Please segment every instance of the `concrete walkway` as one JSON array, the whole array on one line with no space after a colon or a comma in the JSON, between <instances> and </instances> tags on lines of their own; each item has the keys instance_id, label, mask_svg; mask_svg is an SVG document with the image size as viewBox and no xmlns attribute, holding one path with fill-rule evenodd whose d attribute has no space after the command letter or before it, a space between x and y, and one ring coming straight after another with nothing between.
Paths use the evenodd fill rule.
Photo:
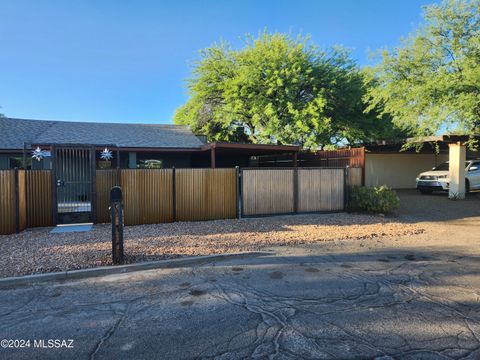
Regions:
<instances>
[{"instance_id":1,"label":"concrete walkway","mask_svg":"<svg viewBox=\"0 0 480 360\"><path fill-rule=\"evenodd\" d=\"M228 359L360 359L364 358L439 359L480 359L480 217L473 202L471 214L453 215L439 221L436 232L411 237L323 243L308 247L271 249L272 255L229 260L192 268L153 270L74 281L0 291L0 339L31 339L30 347L19 349L0 349L0 359L184 359L205 358ZM73 340L72 348L35 348L33 340L44 340L44 346L48 346L48 339ZM423 209L416 209L412 221L437 221L421 217ZM442 197L418 199L428 207L433 202L444 202ZM401 193L402 197L417 202L415 193Z\"/></svg>"}]
</instances>

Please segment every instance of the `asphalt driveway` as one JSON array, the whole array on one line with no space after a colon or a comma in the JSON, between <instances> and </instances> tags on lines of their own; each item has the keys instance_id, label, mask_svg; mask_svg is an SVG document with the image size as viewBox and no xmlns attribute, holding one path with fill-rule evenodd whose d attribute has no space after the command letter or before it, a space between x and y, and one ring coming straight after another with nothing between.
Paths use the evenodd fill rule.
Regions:
<instances>
[{"instance_id":1,"label":"asphalt driveway","mask_svg":"<svg viewBox=\"0 0 480 360\"><path fill-rule=\"evenodd\" d=\"M259 359L360 359L364 358L439 359L480 359L480 200L475 194L465 202L450 202L441 196L423 197L408 191L399 193L403 201L401 217L430 224L431 231L410 237L381 238L351 241L335 241L300 247L271 248L271 254L209 264L192 268L148 271L0 291L0 339L31 339L31 346L20 349L0 349L0 359L58 358L93 359L176 359L205 358L228 359L254 358ZM49 339L73 340L72 348L35 348L32 340L44 340L47 347ZM441 205L443 218L435 217L427 210Z\"/></svg>"}]
</instances>

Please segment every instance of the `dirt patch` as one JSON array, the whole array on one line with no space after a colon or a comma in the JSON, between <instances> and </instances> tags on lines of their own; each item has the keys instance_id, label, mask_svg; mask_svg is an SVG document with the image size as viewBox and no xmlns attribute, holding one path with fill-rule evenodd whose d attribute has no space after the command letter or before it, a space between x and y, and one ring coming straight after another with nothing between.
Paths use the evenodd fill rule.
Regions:
<instances>
[{"instance_id":1,"label":"dirt patch","mask_svg":"<svg viewBox=\"0 0 480 360\"><path fill-rule=\"evenodd\" d=\"M130 263L175 258L185 256L195 256L236 252L264 250L275 246L293 246L327 241L349 239L366 239L383 237L422 234L425 230L423 225L404 222L399 218L392 218L355 214L340 213L336 214L285 216L252 219L207 221L201 222L183 222L125 227L124 231L126 262ZM111 227L107 225L95 225L91 231L82 233L50 234L50 228L29 229L19 234L0 236L0 277L12 276L87 268L107 265L111 265Z\"/></svg>"}]
</instances>

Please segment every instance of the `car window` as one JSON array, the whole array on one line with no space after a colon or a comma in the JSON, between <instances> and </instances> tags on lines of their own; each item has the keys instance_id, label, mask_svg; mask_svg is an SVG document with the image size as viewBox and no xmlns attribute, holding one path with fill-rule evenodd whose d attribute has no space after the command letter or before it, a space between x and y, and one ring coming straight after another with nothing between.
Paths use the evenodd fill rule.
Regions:
<instances>
[{"instance_id":1,"label":"car window","mask_svg":"<svg viewBox=\"0 0 480 360\"><path fill-rule=\"evenodd\" d=\"M441 164L437 166L436 166L434 170L437 171L448 171L449 169L449 163L447 162L445 162ZM468 167L469 163L468 160L465 164L465 167Z\"/></svg>"},{"instance_id":2,"label":"car window","mask_svg":"<svg viewBox=\"0 0 480 360\"><path fill-rule=\"evenodd\" d=\"M478 169L476 171L480 170L480 162L473 162L470 168L473 167L477 167Z\"/></svg>"},{"instance_id":3,"label":"car window","mask_svg":"<svg viewBox=\"0 0 480 360\"><path fill-rule=\"evenodd\" d=\"M435 167L436 172L437 171L444 171L449 170L449 163L447 162L445 162Z\"/></svg>"}]
</instances>

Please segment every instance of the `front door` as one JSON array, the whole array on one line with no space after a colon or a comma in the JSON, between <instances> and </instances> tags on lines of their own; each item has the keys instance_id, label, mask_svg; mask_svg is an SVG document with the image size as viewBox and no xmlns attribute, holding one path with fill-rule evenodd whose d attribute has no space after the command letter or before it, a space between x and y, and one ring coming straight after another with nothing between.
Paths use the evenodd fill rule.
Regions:
<instances>
[{"instance_id":1,"label":"front door","mask_svg":"<svg viewBox=\"0 0 480 360\"><path fill-rule=\"evenodd\" d=\"M57 205L57 223L62 224L74 223L93 222L93 193L95 166L95 148L88 146L56 146L54 159L55 163L55 181Z\"/></svg>"}]
</instances>

